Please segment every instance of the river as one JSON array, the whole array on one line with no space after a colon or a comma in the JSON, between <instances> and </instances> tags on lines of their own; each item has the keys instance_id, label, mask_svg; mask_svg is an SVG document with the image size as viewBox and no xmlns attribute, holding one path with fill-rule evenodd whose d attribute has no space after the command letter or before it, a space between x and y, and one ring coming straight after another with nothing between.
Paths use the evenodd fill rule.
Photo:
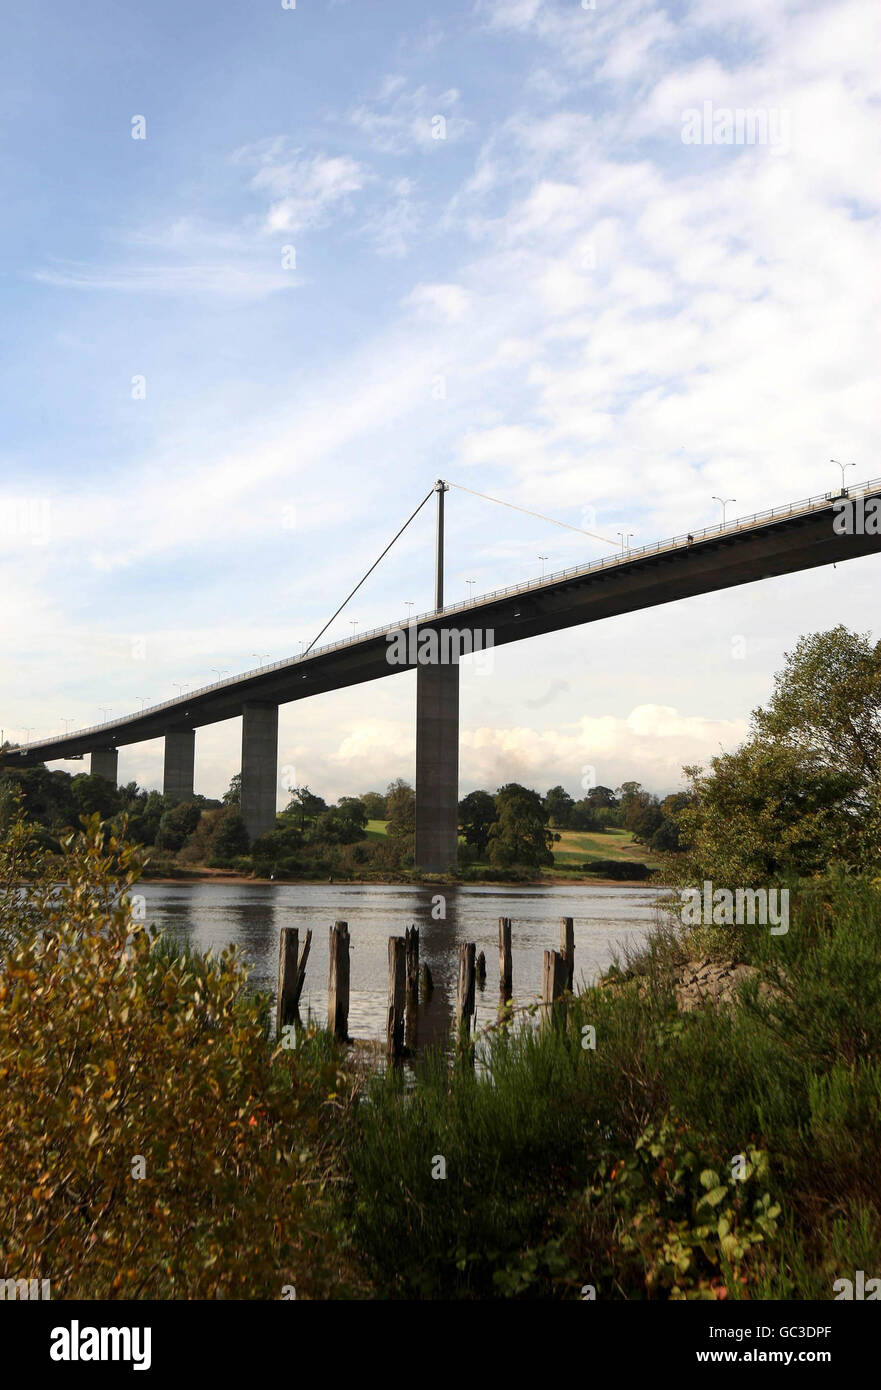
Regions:
<instances>
[{"instance_id":1,"label":"river","mask_svg":"<svg viewBox=\"0 0 881 1390\"><path fill-rule=\"evenodd\" d=\"M146 897L146 921L202 949L239 945L252 968L252 983L275 991L280 927L297 926L302 944L308 926L314 931L300 1011L324 1022L326 1018L329 925L336 919L349 922L351 970L349 1032L354 1037L379 1041L384 1037L388 979L388 939L415 922L420 931L420 962L430 967L435 988L430 1002L419 1007L419 1043L423 1046L446 1033L455 1004L459 943L472 940L487 957L487 984L476 996L476 1026L480 1028L495 1019L498 1002L498 917L511 917L514 1003L524 1005L540 996L543 950L559 947L560 917L574 918L576 986L591 982L611 962L615 949L638 945L659 917L659 889L650 887L582 885L537 887L457 886L441 889L411 885L142 882L137 889Z\"/></svg>"}]
</instances>

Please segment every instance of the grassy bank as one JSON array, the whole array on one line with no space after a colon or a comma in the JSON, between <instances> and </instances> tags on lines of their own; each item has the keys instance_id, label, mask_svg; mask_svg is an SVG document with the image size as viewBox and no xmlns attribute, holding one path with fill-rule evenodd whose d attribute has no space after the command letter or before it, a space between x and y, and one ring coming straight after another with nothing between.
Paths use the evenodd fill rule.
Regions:
<instances>
[{"instance_id":1,"label":"grassy bank","mask_svg":"<svg viewBox=\"0 0 881 1390\"><path fill-rule=\"evenodd\" d=\"M439 1058L426 1062L412 1091L393 1075L373 1079L342 1151L349 1179L346 1225L376 1295L388 1297L579 1297L587 1284L601 1297L831 1298L834 1279L876 1267L881 1246L881 1209L875 1177L881 1127L881 904L877 887L842 879L799 896L788 937L771 938L756 928L683 942L661 933L611 984L590 990L571 1005L567 1029L490 1038L482 1049L484 1066L451 1073ZM736 1007L678 1011L674 984L683 962L693 954L739 959L756 968ZM588 1025L596 1030L596 1049L583 1046Z\"/></svg>"}]
</instances>

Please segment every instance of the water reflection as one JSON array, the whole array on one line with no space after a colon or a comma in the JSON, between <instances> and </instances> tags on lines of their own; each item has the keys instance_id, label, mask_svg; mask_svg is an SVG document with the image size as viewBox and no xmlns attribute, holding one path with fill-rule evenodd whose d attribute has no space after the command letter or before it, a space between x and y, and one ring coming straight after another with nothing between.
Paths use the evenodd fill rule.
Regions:
<instances>
[{"instance_id":1,"label":"water reflection","mask_svg":"<svg viewBox=\"0 0 881 1390\"><path fill-rule=\"evenodd\" d=\"M413 922L419 927L420 966L428 965L435 985L429 999L419 998L418 1041L421 1046L445 1036L454 1013L458 968L458 945L471 940L486 954L487 986L477 990L475 1024L478 1029L495 1021L499 1007L498 918L512 918L513 999L516 1006L539 998L543 950L560 946L560 917L574 918L576 986L592 981L610 962L614 949L639 942L658 918L658 888L581 885L540 888L458 886L445 889L405 885L166 883L146 883L138 886L145 896L147 921L202 949L240 945L253 968L252 982L275 993L279 932L284 925L298 927L301 947L308 927L313 928L313 940L301 1002L301 1012L326 1022L329 931L334 920L347 920L351 939L349 1034L354 1038L384 1039L388 978L388 936L402 935Z\"/></svg>"}]
</instances>

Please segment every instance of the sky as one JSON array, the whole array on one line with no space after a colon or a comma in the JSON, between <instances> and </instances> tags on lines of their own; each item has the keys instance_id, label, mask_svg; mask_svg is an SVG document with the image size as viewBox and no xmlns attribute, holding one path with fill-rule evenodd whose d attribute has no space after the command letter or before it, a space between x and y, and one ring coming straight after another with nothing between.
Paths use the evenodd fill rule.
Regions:
<instances>
[{"instance_id":1,"label":"sky","mask_svg":"<svg viewBox=\"0 0 881 1390\"><path fill-rule=\"evenodd\" d=\"M454 600L611 554L623 532L637 545L718 522L724 497L731 518L839 487L844 462L849 483L879 476L879 11L874 1L701 0L664 5L645 0L373 0L279 0L48 4L6 8L0 75L0 727L16 742L95 724L299 650L311 640L439 477L606 538L598 540L454 490L447 495L446 599ZM880 638L878 557L631 614L510 646L462 667L460 793L517 779L540 789L637 780L660 794L682 785L682 768L737 745L799 635L841 623ZM280 787L305 783L329 799L415 776L415 675L411 672L280 710ZM342 638L432 606L433 518L427 506L324 637ZM240 766L239 719L197 732L196 790L217 797ZM161 785L162 742L121 748L119 779Z\"/></svg>"}]
</instances>

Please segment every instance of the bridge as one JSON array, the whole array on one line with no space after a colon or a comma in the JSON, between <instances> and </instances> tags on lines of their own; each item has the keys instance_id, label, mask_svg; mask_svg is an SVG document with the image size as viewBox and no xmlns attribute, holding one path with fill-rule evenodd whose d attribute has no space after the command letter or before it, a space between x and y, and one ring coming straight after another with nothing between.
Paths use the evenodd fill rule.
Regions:
<instances>
[{"instance_id":1,"label":"bridge","mask_svg":"<svg viewBox=\"0 0 881 1390\"><path fill-rule=\"evenodd\" d=\"M436 601L433 610L251 670L103 724L5 750L3 761L17 767L90 755L91 772L117 782L118 747L162 737L164 741L163 792L177 801L193 798L196 729L241 715L241 810L251 840L275 826L279 705L416 669L416 864L426 872L444 872L456 864L458 823L459 653L501 645L702 594L881 552L877 515L871 526L842 525L843 508L852 503L855 516L881 512L881 478L856 487L820 495L644 546L449 605L443 603L443 531L445 482L440 479L417 510L435 493L437 502Z\"/></svg>"}]
</instances>

